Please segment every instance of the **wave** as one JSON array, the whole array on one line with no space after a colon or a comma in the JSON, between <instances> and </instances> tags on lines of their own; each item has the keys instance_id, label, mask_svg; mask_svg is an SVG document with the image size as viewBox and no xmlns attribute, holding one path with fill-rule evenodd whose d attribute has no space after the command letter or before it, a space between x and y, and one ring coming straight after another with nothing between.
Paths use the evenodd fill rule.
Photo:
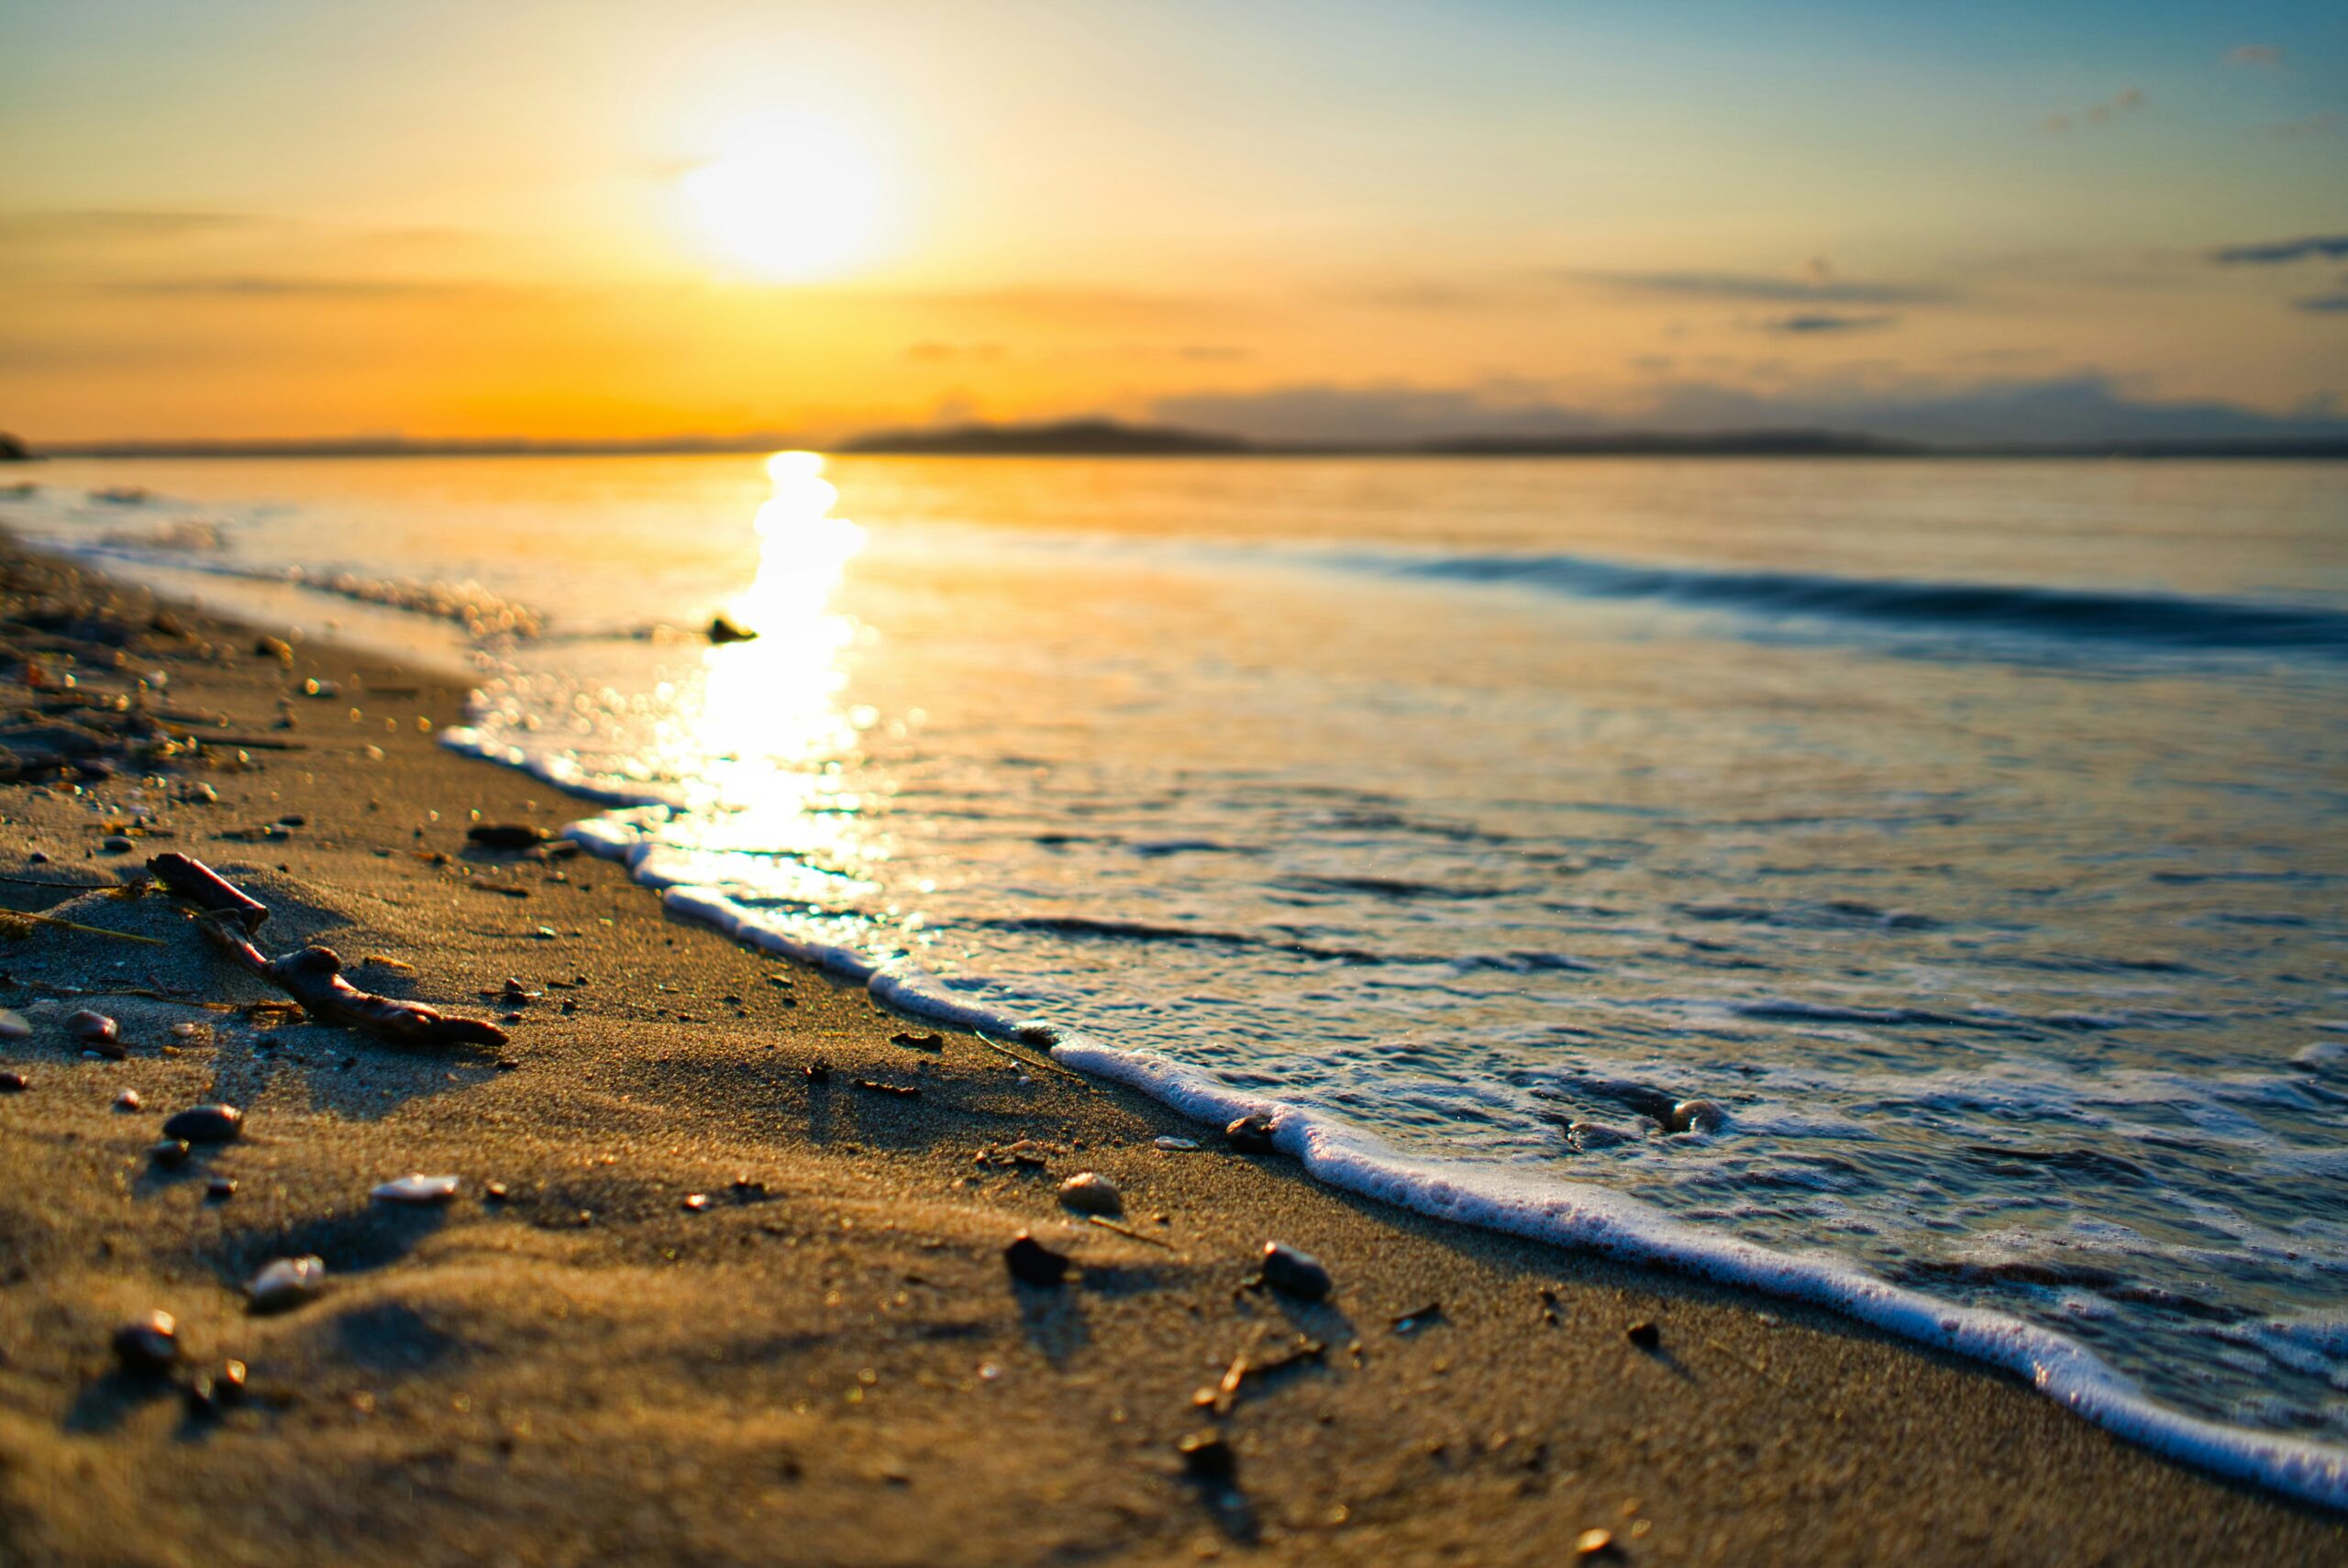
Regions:
<instances>
[{"instance_id":1,"label":"wave","mask_svg":"<svg viewBox=\"0 0 2348 1568\"><path fill-rule=\"evenodd\" d=\"M1354 563L1408 577L1535 588L1588 598L1658 601L1767 615L1844 620L1910 628L1986 633L2087 643L2118 643L2198 651L2249 650L2348 657L2348 613L2317 607L2180 594L1944 581L1848 578L1826 574L1638 565L1570 554L1357 558Z\"/></svg>"}]
</instances>

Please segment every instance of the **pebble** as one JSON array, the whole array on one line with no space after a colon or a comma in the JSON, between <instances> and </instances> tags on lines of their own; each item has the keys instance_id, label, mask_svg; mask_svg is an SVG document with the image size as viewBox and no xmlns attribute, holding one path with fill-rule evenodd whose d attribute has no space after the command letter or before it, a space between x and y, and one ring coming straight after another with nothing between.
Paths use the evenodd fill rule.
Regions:
<instances>
[{"instance_id":1,"label":"pebble","mask_svg":"<svg viewBox=\"0 0 2348 1568\"><path fill-rule=\"evenodd\" d=\"M1651 1320L1641 1320L1631 1325L1625 1331L1626 1337L1631 1343L1644 1350L1654 1350L1660 1345L1661 1337L1659 1328Z\"/></svg>"},{"instance_id":2,"label":"pebble","mask_svg":"<svg viewBox=\"0 0 2348 1568\"><path fill-rule=\"evenodd\" d=\"M431 1176L415 1174L376 1186L371 1191L371 1197L379 1200L413 1205L429 1205L446 1203L455 1197L460 1187L460 1179L454 1176Z\"/></svg>"},{"instance_id":3,"label":"pebble","mask_svg":"<svg viewBox=\"0 0 2348 1568\"><path fill-rule=\"evenodd\" d=\"M1274 1290L1306 1300L1316 1301L1327 1297L1333 1288L1333 1279L1325 1266L1311 1255L1277 1242L1266 1242L1260 1264L1264 1284Z\"/></svg>"},{"instance_id":4,"label":"pebble","mask_svg":"<svg viewBox=\"0 0 2348 1568\"><path fill-rule=\"evenodd\" d=\"M1227 1441L1219 1433L1209 1430L1188 1434L1177 1442L1176 1447L1186 1472L1193 1477L1216 1482L1229 1482L1235 1473L1235 1453Z\"/></svg>"},{"instance_id":5,"label":"pebble","mask_svg":"<svg viewBox=\"0 0 2348 1568\"><path fill-rule=\"evenodd\" d=\"M288 1310L316 1297L323 1289L327 1271L324 1260L315 1255L276 1259L261 1270L247 1286L249 1310L259 1315Z\"/></svg>"},{"instance_id":6,"label":"pebble","mask_svg":"<svg viewBox=\"0 0 2348 1568\"><path fill-rule=\"evenodd\" d=\"M1061 1184L1059 1190L1060 1200L1067 1207L1081 1213L1113 1217L1123 1212L1122 1196L1110 1179L1095 1172L1088 1171L1072 1176Z\"/></svg>"},{"instance_id":7,"label":"pebble","mask_svg":"<svg viewBox=\"0 0 2348 1568\"><path fill-rule=\"evenodd\" d=\"M155 1375L168 1371L178 1363L181 1349L176 1333L176 1321L169 1312L153 1309L117 1328L113 1335L113 1350L124 1371L136 1375Z\"/></svg>"},{"instance_id":8,"label":"pebble","mask_svg":"<svg viewBox=\"0 0 2348 1568\"><path fill-rule=\"evenodd\" d=\"M1269 1115L1258 1112L1235 1119L1225 1127L1224 1133L1228 1145L1236 1152L1253 1154L1272 1153L1272 1120Z\"/></svg>"},{"instance_id":9,"label":"pebble","mask_svg":"<svg viewBox=\"0 0 2348 1568\"><path fill-rule=\"evenodd\" d=\"M198 1105L175 1114L165 1121L162 1129L164 1136L183 1139L192 1143L216 1143L234 1141L240 1134L243 1114L237 1107L224 1103Z\"/></svg>"},{"instance_id":10,"label":"pebble","mask_svg":"<svg viewBox=\"0 0 2348 1568\"><path fill-rule=\"evenodd\" d=\"M1672 1107L1668 1127L1673 1133L1711 1133L1724 1128L1728 1121L1727 1114L1718 1104L1707 1099L1696 1099L1678 1102Z\"/></svg>"},{"instance_id":11,"label":"pebble","mask_svg":"<svg viewBox=\"0 0 2348 1568\"><path fill-rule=\"evenodd\" d=\"M24 1017L11 1010L0 1009L0 1039L22 1039L29 1037L32 1032L32 1026Z\"/></svg>"},{"instance_id":12,"label":"pebble","mask_svg":"<svg viewBox=\"0 0 2348 1568\"><path fill-rule=\"evenodd\" d=\"M111 1017L88 1010L81 1010L72 1014L64 1021L67 1031L77 1041L86 1045L100 1045L113 1043L120 1038L117 1021Z\"/></svg>"},{"instance_id":13,"label":"pebble","mask_svg":"<svg viewBox=\"0 0 2348 1568\"><path fill-rule=\"evenodd\" d=\"M29 1080L21 1073L14 1071L0 1072L0 1093L15 1094L26 1091L29 1086Z\"/></svg>"},{"instance_id":14,"label":"pebble","mask_svg":"<svg viewBox=\"0 0 2348 1568\"><path fill-rule=\"evenodd\" d=\"M188 1159L191 1150L187 1141L175 1138L166 1138L150 1146L149 1154L154 1164L167 1169L179 1167Z\"/></svg>"},{"instance_id":15,"label":"pebble","mask_svg":"<svg viewBox=\"0 0 2348 1568\"><path fill-rule=\"evenodd\" d=\"M137 1090L127 1088L119 1092L113 1102L116 1110L125 1112L134 1112L143 1109L143 1101Z\"/></svg>"},{"instance_id":16,"label":"pebble","mask_svg":"<svg viewBox=\"0 0 2348 1568\"><path fill-rule=\"evenodd\" d=\"M681 1208L688 1212L699 1213L707 1209L710 1200L705 1193L692 1193L685 1196L681 1201Z\"/></svg>"},{"instance_id":17,"label":"pebble","mask_svg":"<svg viewBox=\"0 0 2348 1568\"><path fill-rule=\"evenodd\" d=\"M1575 1549L1578 1556L1590 1557L1608 1552L1612 1548L1613 1539L1611 1531L1604 1529L1591 1529L1580 1532L1576 1539Z\"/></svg>"},{"instance_id":18,"label":"pebble","mask_svg":"<svg viewBox=\"0 0 2348 1568\"><path fill-rule=\"evenodd\" d=\"M930 1051L942 1051L945 1043L944 1038L936 1032L919 1033L902 1032L890 1036L892 1044L915 1049Z\"/></svg>"},{"instance_id":19,"label":"pebble","mask_svg":"<svg viewBox=\"0 0 2348 1568\"><path fill-rule=\"evenodd\" d=\"M206 1197L209 1201L223 1202L235 1194L239 1185L236 1178L224 1175L215 1174L208 1178L206 1186Z\"/></svg>"},{"instance_id":20,"label":"pebble","mask_svg":"<svg viewBox=\"0 0 2348 1568\"><path fill-rule=\"evenodd\" d=\"M1162 1153L1197 1152L1202 1146L1197 1141L1188 1138L1170 1136L1161 1136L1154 1139L1154 1147Z\"/></svg>"},{"instance_id":21,"label":"pebble","mask_svg":"<svg viewBox=\"0 0 2348 1568\"><path fill-rule=\"evenodd\" d=\"M1636 1142L1634 1135L1611 1125L1591 1121L1575 1121L1567 1125L1568 1143L1578 1152L1586 1153L1595 1150L1618 1146Z\"/></svg>"},{"instance_id":22,"label":"pebble","mask_svg":"<svg viewBox=\"0 0 2348 1568\"><path fill-rule=\"evenodd\" d=\"M1037 1242L1028 1232L1021 1231L1004 1251L1005 1263L1013 1277L1021 1283L1039 1286L1058 1286L1065 1281L1070 1261L1066 1255L1053 1251Z\"/></svg>"},{"instance_id":23,"label":"pebble","mask_svg":"<svg viewBox=\"0 0 2348 1568\"><path fill-rule=\"evenodd\" d=\"M244 1362L231 1359L225 1362L217 1373L199 1372L191 1378L185 1389L185 1400L191 1414L217 1418L242 1402L246 1392L248 1371Z\"/></svg>"}]
</instances>

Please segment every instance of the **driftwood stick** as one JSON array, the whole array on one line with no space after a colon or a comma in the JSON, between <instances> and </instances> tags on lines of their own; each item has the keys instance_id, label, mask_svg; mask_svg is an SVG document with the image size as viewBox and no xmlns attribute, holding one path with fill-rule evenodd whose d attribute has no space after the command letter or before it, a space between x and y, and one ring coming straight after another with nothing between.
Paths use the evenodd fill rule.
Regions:
<instances>
[{"instance_id":1,"label":"driftwood stick","mask_svg":"<svg viewBox=\"0 0 2348 1568\"><path fill-rule=\"evenodd\" d=\"M353 1028L394 1045L410 1048L457 1045L503 1046L508 1039L503 1029L483 1021L446 1015L432 1007L365 992L340 977L341 958L329 948L313 945L274 960L265 956L229 921L238 921L249 932L266 917L267 910L196 860L176 855L157 856L149 865L164 886L201 911L194 923L208 941L234 964L292 998L314 1021ZM224 890L239 901L225 908L213 908Z\"/></svg>"},{"instance_id":2,"label":"driftwood stick","mask_svg":"<svg viewBox=\"0 0 2348 1568\"><path fill-rule=\"evenodd\" d=\"M164 945L161 938L93 926L31 911L8 911L0 912L0 923L11 920L20 920L133 943L158 945Z\"/></svg>"}]
</instances>

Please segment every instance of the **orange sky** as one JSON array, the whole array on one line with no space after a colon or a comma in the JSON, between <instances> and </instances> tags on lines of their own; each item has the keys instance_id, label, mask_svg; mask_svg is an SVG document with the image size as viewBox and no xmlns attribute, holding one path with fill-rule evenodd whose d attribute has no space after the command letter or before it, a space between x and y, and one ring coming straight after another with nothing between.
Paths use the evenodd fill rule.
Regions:
<instances>
[{"instance_id":1,"label":"orange sky","mask_svg":"<svg viewBox=\"0 0 2348 1568\"><path fill-rule=\"evenodd\" d=\"M18 16L0 73L0 425L38 439L346 435L602 436L771 429L824 436L887 422L1157 412L1162 399L1296 389L1439 392L1497 409L1553 404L1629 415L1689 385L1783 398L1896 396L2092 373L2145 398L2213 398L2279 412L2348 392L2347 250L2224 263L2224 248L2348 231L2348 153L2339 118L2348 23L2312 5L2175 17L2163 8L1988 6L1958 18L1880 17L1850 6L1608 8L1521 5L762 5L142 3L98 0Z\"/></svg>"}]
</instances>

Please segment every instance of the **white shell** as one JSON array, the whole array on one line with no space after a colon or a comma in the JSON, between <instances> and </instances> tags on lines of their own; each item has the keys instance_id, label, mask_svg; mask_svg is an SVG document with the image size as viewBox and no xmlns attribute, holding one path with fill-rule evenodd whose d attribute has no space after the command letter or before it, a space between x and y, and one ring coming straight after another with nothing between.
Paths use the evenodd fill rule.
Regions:
<instances>
[{"instance_id":1,"label":"white shell","mask_svg":"<svg viewBox=\"0 0 2348 1568\"><path fill-rule=\"evenodd\" d=\"M411 1204L435 1204L448 1202L460 1190L460 1179L454 1176L429 1176L415 1174L373 1187L371 1196L378 1200Z\"/></svg>"},{"instance_id":2,"label":"white shell","mask_svg":"<svg viewBox=\"0 0 2348 1568\"><path fill-rule=\"evenodd\" d=\"M1162 1152L1196 1152L1202 1147L1196 1140L1173 1136L1161 1136L1155 1139L1154 1147Z\"/></svg>"},{"instance_id":3,"label":"white shell","mask_svg":"<svg viewBox=\"0 0 2348 1568\"><path fill-rule=\"evenodd\" d=\"M257 1311L271 1311L292 1307L316 1294L323 1286L327 1269L322 1259L315 1255L278 1259L262 1269L247 1286L251 1307Z\"/></svg>"}]
</instances>

